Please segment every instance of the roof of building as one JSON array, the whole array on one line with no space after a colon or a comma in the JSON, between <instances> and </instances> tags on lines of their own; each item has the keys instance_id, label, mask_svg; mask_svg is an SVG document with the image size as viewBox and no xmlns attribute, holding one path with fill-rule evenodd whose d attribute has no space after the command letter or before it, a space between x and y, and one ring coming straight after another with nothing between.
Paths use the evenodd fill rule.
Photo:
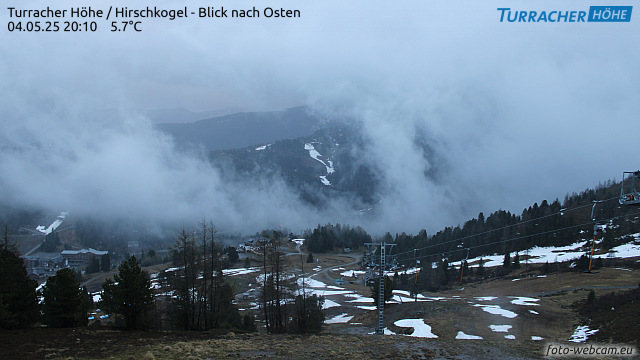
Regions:
<instances>
[{"instance_id":1,"label":"roof of building","mask_svg":"<svg viewBox=\"0 0 640 360\"><path fill-rule=\"evenodd\" d=\"M101 251L90 248L89 249L73 250L64 250L59 254L64 255L73 255L91 253L95 255L104 255L108 254L108 251Z\"/></svg>"},{"instance_id":2,"label":"roof of building","mask_svg":"<svg viewBox=\"0 0 640 360\"><path fill-rule=\"evenodd\" d=\"M39 252L28 256L23 256L23 258L28 259L54 259L60 257L61 254L59 253Z\"/></svg>"}]
</instances>

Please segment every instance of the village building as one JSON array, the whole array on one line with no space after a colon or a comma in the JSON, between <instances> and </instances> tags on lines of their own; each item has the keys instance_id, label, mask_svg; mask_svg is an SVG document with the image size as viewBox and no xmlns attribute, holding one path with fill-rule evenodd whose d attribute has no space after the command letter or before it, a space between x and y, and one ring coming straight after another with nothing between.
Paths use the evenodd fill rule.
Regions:
<instances>
[{"instance_id":1,"label":"village building","mask_svg":"<svg viewBox=\"0 0 640 360\"><path fill-rule=\"evenodd\" d=\"M61 254L56 252L52 253L39 252L32 255L26 256L22 256L25 266L28 269L36 268L40 267L49 268L64 267L66 264Z\"/></svg>"},{"instance_id":2,"label":"village building","mask_svg":"<svg viewBox=\"0 0 640 360\"><path fill-rule=\"evenodd\" d=\"M252 252L256 253L260 251L263 246L270 241L268 238L261 237L257 237L255 238L251 238L247 239L238 246L238 250L242 252Z\"/></svg>"},{"instance_id":3,"label":"village building","mask_svg":"<svg viewBox=\"0 0 640 360\"><path fill-rule=\"evenodd\" d=\"M55 275L56 271L67 266L67 261L62 257L60 253L51 253L40 252L27 256L22 256L27 272L29 278L40 282L50 276Z\"/></svg>"},{"instance_id":4,"label":"village building","mask_svg":"<svg viewBox=\"0 0 640 360\"><path fill-rule=\"evenodd\" d=\"M63 250L60 255L67 261L70 267L78 267L88 265L96 258L97 258L101 265L101 260L102 256L107 255L109 251L101 251L90 248L89 249L73 250Z\"/></svg>"}]
</instances>

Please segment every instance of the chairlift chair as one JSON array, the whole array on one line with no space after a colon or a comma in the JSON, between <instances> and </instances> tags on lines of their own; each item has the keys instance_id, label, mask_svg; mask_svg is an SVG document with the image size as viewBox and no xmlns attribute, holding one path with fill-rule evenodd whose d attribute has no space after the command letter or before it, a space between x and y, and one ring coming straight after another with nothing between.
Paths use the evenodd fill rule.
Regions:
<instances>
[{"instance_id":1,"label":"chairlift chair","mask_svg":"<svg viewBox=\"0 0 640 360\"><path fill-rule=\"evenodd\" d=\"M639 171L629 172L623 172L623 176L621 184L621 192L619 202L622 205L640 205L640 169Z\"/></svg>"}]
</instances>

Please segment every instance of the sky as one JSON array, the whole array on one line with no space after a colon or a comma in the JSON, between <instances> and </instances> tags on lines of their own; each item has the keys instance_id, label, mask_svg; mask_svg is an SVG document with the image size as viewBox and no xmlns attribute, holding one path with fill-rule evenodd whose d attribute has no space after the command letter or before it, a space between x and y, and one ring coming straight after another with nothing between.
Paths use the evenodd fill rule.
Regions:
<instances>
[{"instance_id":1,"label":"sky","mask_svg":"<svg viewBox=\"0 0 640 360\"><path fill-rule=\"evenodd\" d=\"M587 10L590 3L571 1L245 1L93 1L91 7L107 12L110 7L177 9L213 6L227 9L278 8L301 10L301 18L234 18L140 19L140 32L110 32L111 20L96 19L97 32L9 32L10 23L29 19L10 18L6 7L67 9L87 4L73 1L9 0L0 12L0 140L0 202L110 218L127 217L160 222L198 221L204 216L237 231L253 231L282 224L294 230L326 222L361 222L368 230L416 233L422 227L431 232L501 208L518 214L527 206L580 190L640 168L637 145L640 132L640 15L634 13L629 23L500 23L500 7L537 12ZM232 108L247 111L277 110L300 105L360 121L369 141L368 152L382 175L388 190L376 221L368 222L352 217L338 200L322 213L301 204L279 179L249 179L245 182L225 183L203 158L203 153L177 152L172 139L156 131L141 109L183 108L198 111ZM416 133L425 134L438 155L439 164L429 164L412 143ZM443 169L438 183L421 175L433 165ZM604 5L630 5L625 2L609 1Z\"/></svg>"}]
</instances>

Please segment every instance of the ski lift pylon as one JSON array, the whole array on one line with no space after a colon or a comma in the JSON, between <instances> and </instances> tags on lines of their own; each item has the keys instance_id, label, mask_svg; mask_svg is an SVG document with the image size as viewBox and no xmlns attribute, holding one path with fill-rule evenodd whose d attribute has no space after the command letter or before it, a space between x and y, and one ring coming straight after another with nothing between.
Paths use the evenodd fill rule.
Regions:
<instances>
[{"instance_id":1,"label":"ski lift pylon","mask_svg":"<svg viewBox=\"0 0 640 360\"><path fill-rule=\"evenodd\" d=\"M622 205L640 205L640 170L632 172L623 172L623 176L621 184L621 190L619 202Z\"/></svg>"}]
</instances>

